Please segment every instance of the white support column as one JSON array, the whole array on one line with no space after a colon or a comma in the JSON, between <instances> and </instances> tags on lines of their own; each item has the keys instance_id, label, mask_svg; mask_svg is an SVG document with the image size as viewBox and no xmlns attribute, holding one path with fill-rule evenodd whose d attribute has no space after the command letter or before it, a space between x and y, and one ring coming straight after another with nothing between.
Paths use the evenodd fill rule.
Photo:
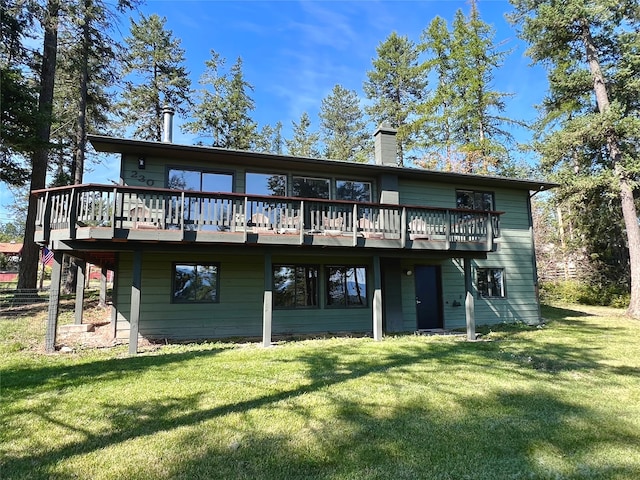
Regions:
<instances>
[{"instance_id":1,"label":"white support column","mask_svg":"<svg viewBox=\"0 0 640 480\"><path fill-rule=\"evenodd\" d=\"M467 341L476 341L475 320L475 310L473 290L473 284L471 270L471 259L467 258L463 258L464 266L464 270L465 292L466 292L465 299L465 309L467 333Z\"/></svg>"},{"instance_id":2,"label":"white support column","mask_svg":"<svg viewBox=\"0 0 640 480\"><path fill-rule=\"evenodd\" d=\"M61 281L63 253L59 251L54 252L50 288L48 315L47 326L45 337L45 348L46 352L51 353L55 351L55 347L57 330L58 315L59 311L59 302Z\"/></svg>"},{"instance_id":3,"label":"white support column","mask_svg":"<svg viewBox=\"0 0 640 480\"><path fill-rule=\"evenodd\" d=\"M380 259L378 255L373 256L374 278L373 309L373 338L377 341L381 341L383 336L383 322L382 287Z\"/></svg>"},{"instance_id":4,"label":"white support column","mask_svg":"<svg viewBox=\"0 0 640 480\"><path fill-rule=\"evenodd\" d=\"M271 337L272 335L272 278L272 260L270 252L266 252L264 256L264 285L263 308L263 346L268 347L272 345Z\"/></svg>"},{"instance_id":5,"label":"white support column","mask_svg":"<svg viewBox=\"0 0 640 480\"><path fill-rule=\"evenodd\" d=\"M74 323L78 325L82 324L83 320L84 295L85 293L86 267L86 261L79 259L75 259L74 261L77 267L75 301L75 318Z\"/></svg>"},{"instance_id":6,"label":"white support column","mask_svg":"<svg viewBox=\"0 0 640 480\"><path fill-rule=\"evenodd\" d=\"M129 350L129 354L133 355L137 354L140 310L141 290L142 256L142 251L138 249L134 251L133 262L133 272L131 292L130 313L130 327Z\"/></svg>"}]
</instances>

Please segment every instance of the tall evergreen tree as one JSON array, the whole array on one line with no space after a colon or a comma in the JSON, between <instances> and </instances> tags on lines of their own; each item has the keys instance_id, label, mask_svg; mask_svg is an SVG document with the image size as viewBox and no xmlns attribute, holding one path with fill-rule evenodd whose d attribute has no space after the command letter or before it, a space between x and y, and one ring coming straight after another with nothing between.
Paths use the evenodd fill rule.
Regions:
<instances>
[{"instance_id":1,"label":"tall evergreen tree","mask_svg":"<svg viewBox=\"0 0 640 480\"><path fill-rule=\"evenodd\" d=\"M1 109L0 126L0 181L13 186L23 186L29 179L29 169L26 164L26 160L33 152L37 146L35 135L38 96L32 73L35 62L33 53L25 46L25 41L31 37L35 12L19 1L3 0L0 4L0 105Z\"/></svg>"},{"instance_id":2,"label":"tall evergreen tree","mask_svg":"<svg viewBox=\"0 0 640 480\"><path fill-rule=\"evenodd\" d=\"M166 18L153 14L148 17L142 16L139 22L131 21L131 35L125 38L126 48L123 60L123 72L129 79L125 81L121 106L123 124L135 126L134 136L143 139L160 141L162 134L162 110L165 105L173 107L178 114L186 115L190 100L190 82L185 65L184 51L180 46L180 40L173 37L172 31L165 29Z\"/></svg>"},{"instance_id":3,"label":"tall evergreen tree","mask_svg":"<svg viewBox=\"0 0 640 480\"><path fill-rule=\"evenodd\" d=\"M303 157L319 157L318 143L320 138L318 133L310 131L311 125L311 121L307 112L303 112L298 123L293 120L293 138L285 140L286 147L289 155Z\"/></svg>"},{"instance_id":4,"label":"tall evergreen tree","mask_svg":"<svg viewBox=\"0 0 640 480\"><path fill-rule=\"evenodd\" d=\"M470 14L467 18L461 10L456 11L451 31L446 36L446 25L437 17L423 34L424 48L433 56L425 64L429 72L434 69L439 81L431 101L426 102L421 112L425 132L432 133L441 124L446 125L443 134L434 138L428 135L423 136L427 150L436 151L439 157L445 159L445 168L451 168L471 173L500 173L502 165L509 162L509 145L514 142L508 128L519 122L504 116L506 94L491 89L495 69L499 68L506 53L497 50L494 44L494 30L481 19L476 2L472 1Z\"/></svg>"},{"instance_id":5,"label":"tall evergreen tree","mask_svg":"<svg viewBox=\"0 0 640 480\"><path fill-rule=\"evenodd\" d=\"M640 58L637 53L640 46L640 7L635 0L601 1L567 0L561 3L548 0L533 2L526 0L510 0L516 9L511 19L521 27L520 36L530 44L528 53L534 61L542 64L548 69L549 91L544 103L537 147L547 168L555 171L564 182L566 193L575 194L604 187L603 194L617 196L624 221L629 258L631 302L627 313L640 320L640 227L634 196L640 177L639 151L640 147Z\"/></svg>"},{"instance_id":6,"label":"tall evergreen tree","mask_svg":"<svg viewBox=\"0 0 640 480\"><path fill-rule=\"evenodd\" d=\"M419 52L414 42L410 41L407 36L399 36L396 32L392 32L388 38L377 47L377 57L373 61L373 70L367 72L368 81L364 82L363 89L368 99L373 100L373 104L365 107L365 111L377 125L387 122L397 130L398 154L398 163L403 166L405 155L414 147L416 140L416 132L412 122L414 117L417 103L421 100L426 84L426 79L423 74L424 69L418 63Z\"/></svg>"},{"instance_id":7,"label":"tall evergreen tree","mask_svg":"<svg viewBox=\"0 0 640 480\"><path fill-rule=\"evenodd\" d=\"M41 24L44 34L39 81L38 110L35 137L38 145L31 156L31 166L30 191L41 189L45 187L52 119L52 110L55 78L58 37L59 16L61 7L59 0L48 0L42 14ZM28 207L25 222L25 234L17 288L21 289L36 288L39 248L34 241L37 204L34 196L29 196Z\"/></svg>"},{"instance_id":8,"label":"tall evergreen tree","mask_svg":"<svg viewBox=\"0 0 640 480\"><path fill-rule=\"evenodd\" d=\"M205 62L206 68L199 82L204 88L199 91L199 101L192 109L192 115L193 120L184 124L183 130L205 137L212 138L212 145L219 147L248 150L258 141L257 125L250 116L255 107L254 101L251 97L249 92L253 90L253 86L244 79L241 57L240 57L227 73L224 69L226 60L212 49L210 59Z\"/></svg>"},{"instance_id":9,"label":"tall evergreen tree","mask_svg":"<svg viewBox=\"0 0 640 480\"><path fill-rule=\"evenodd\" d=\"M283 154L282 123L278 121L275 126L267 125L263 126L256 138L253 150L260 152L264 152L276 154Z\"/></svg>"},{"instance_id":10,"label":"tall evergreen tree","mask_svg":"<svg viewBox=\"0 0 640 480\"><path fill-rule=\"evenodd\" d=\"M356 91L348 90L337 83L329 95L322 100L319 114L321 126L322 141L324 145L324 154L327 158L361 162L365 162L369 160L371 148L371 141L366 129L366 124L363 113L360 107L359 101Z\"/></svg>"}]
</instances>

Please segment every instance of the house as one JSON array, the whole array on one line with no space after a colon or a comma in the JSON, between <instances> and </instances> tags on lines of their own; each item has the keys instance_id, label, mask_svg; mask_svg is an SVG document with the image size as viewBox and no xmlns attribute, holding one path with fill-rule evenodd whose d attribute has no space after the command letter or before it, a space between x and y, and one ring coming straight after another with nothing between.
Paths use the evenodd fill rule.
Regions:
<instances>
[{"instance_id":1,"label":"house","mask_svg":"<svg viewBox=\"0 0 640 480\"><path fill-rule=\"evenodd\" d=\"M48 351L55 348L61 257L65 253L114 271L112 335L129 340L130 353L137 352L138 338L179 340L230 337L262 337L263 345L270 345L274 336L293 334L360 332L379 340L386 333L441 329L466 328L469 338L475 338L475 324L518 321L537 324L540 319L530 203L530 194L553 187L550 183L397 167L395 130L381 125L375 135L375 165L174 144L168 138L155 142L91 135L88 139L97 151L121 154L120 180L118 184L69 186L36 191L39 205L35 241L55 251L46 343ZM81 303L77 303L76 320L81 322Z\"/></svg>"}]
</instances>

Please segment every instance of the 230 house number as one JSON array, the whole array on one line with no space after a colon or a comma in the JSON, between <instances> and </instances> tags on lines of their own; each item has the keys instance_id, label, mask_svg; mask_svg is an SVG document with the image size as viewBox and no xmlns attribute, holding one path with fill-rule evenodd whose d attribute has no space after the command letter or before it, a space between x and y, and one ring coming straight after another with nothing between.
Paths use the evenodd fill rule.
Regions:
<instances>
[{"instance_id":1,"label":"230 house number","mask_svg":"<svg viewBox=\"0 0 640 480\"><path fill-rule=\"evenodd\" d=\"M154 186L155 181L152 179L148 179L142 174L135 170L131 170L131 177L141 183L143 183L147 185L148 186Z\"/></svg>"}]
</instances>

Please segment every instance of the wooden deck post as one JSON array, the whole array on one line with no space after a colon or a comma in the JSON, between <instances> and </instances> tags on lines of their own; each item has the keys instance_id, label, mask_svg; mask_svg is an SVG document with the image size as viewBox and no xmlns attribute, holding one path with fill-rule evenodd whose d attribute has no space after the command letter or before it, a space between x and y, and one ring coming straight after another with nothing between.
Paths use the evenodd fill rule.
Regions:
<instances>
[{"instance_id":1,"label":"wooden deck post","mask_svg":"<svg viewBox=\"0 0 640 480\"><path fill-rule=\"evenodd\" d=\"M133 263L133 270L131 296L130 315L130 327L129 350L129 354L133 355L137 354L140 310L141 290L142 258L142 250L138 249L134 250Z\"/></svg>"},{"instance_id":2,"label":"wooden deck post","mask_svg":"<svg viewBox=\"0 0 640 480\"><path fill-rule=\"evenodd\" d=\"M118 313L119 309L117 300L118 298L118 277L117 268L115 268L113 272L112 302L111 315L111 323L110 327L113 340L117 338L117 325ZM116 266L119 259L116 253Z\"/></svg>"},{"instance_id":3,"label":"wooden deck post","mask_svg":"<svg viewBox=\"0 0 640 480\"><path fill-rule=\"evenodd\" d=\"M464 278L466 295L465 296L465 309L467 332L467 341L476 341L475 322L475 310L473 290L473 285L471 271L471 258L463 258L464 266Z\"/></svg>"},{"instance_id":4,"label":"wooden deck post","mask_svg":"<svg viewBox=\"0 0 640 480\"><path fill-rule=\"evenodd\" d=\"M374 255L373 259L374 275L373 311L373 338L377 341L381 341L383 336L382 327L383 322L382 287L380 259L379 255Z\"/></svg>"},{"instance_id":5,"label":"wooden deck post","mask_svg":"<svg viewBox=\"0 0 640 480\"><path fill-rule=\"evenodd\" d=\"M79 326L83 321L83 312L85 288L86 266L86 261L79 259L74 259L77 269L75 298L75 319L74 323Z\"/></svg>"},{"instance_id":6,"label":"wooden deck post","mask_svg":"<svg viewBox=\"0 0 640 480\"><path fill-rule=\"evenodd\" d=\"M106 266L101 266L100 284L99 301L99 307L105 307L107 303L106 301L107 281L107 277L108 271Z\"/></svg>"},{"instance_id":7,"label":"wooden deck post","mask_svg":"<svg viewBox=\"0 0 640 480\"><path fill-rule=\"evenodd\" d=\"M272 335L272 291L273 287L272 274L273 276L272 267L272 260L270 252L266 252L264 256L264 285L263 308L263 346L267 347L272 345L271 337Z\"/></svg>"},{"instance_id":8,"label":"wooden deck post","mask_svg":"<svg viewBox=\"0 0 640 480\"><path fill-rule=\"evenodd\" d=\"M59 309L59 303L61 279L63 254L61 251L54 251L51 278L47 326L45 338L45 348L46 352L51 353L55 351L56 338Z\"/></svg>"}]
</instances>

